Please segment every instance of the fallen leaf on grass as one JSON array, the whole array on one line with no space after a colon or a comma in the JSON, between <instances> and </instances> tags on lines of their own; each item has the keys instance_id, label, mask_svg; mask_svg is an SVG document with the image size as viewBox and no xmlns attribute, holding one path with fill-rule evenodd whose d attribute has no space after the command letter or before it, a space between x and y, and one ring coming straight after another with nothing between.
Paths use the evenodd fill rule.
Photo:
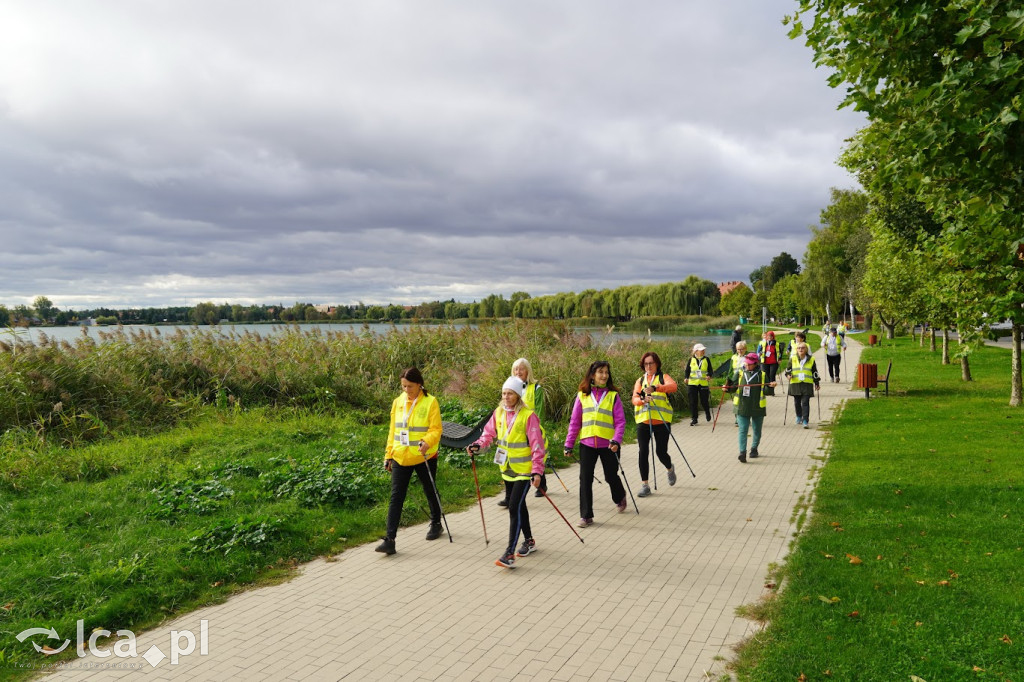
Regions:
<instances>
[{"instance_id":1,"label":"fallen leaf on grass","mask_svg":"<svg viewBox=\"0 0 1024 682\"><path fill-rule=\"evenodd\" d=\"M1008 636L1004 634L1000 641L1006 644L1011 645L1012 645L1012 641Z\"/></svg>"},{"instance_id":2,"label":"fallen leaf on grass","mask_svg":"<svg viewBox=\"0 0 1024 682\"><path fill-rule=\"evenodd\" d=\"M797 682L806 682L808 678L807 678L805 674L801 673L797 678Z\"/></svg>"},{"instance_id":3,"label":"fallen leaf on grass","mask_svg":"<svg viewBox=\"0 0 1024 682\"><path fill-rule=\"evenodd\" d=\"M217 581L213 583L212 582L211 587L215 587L214 588L222 586L225 583L222 581Z\"/></svg>"},{"instance_id":4,"label":"fallen leaf on grass","mask_svg":"<svg viewBox=\"0 0 1024 682\"><path fill-rule=\"evenodd\" d=\"M830 522L830 525L833 527L840 527L841 524L838 522L832 521L834 522Z\"/></svg>"},{"instance_id":5,"label":"fallen leaf on grass","mask_svg":"<svg viewBox=\"0 0 1024 682\"><path fill-rule=\"evenodd\" d=\"M928 682L925 680L915 675L910 675L911 682Z\"/></svg>"},{"instance_id":6,"label":"fallen leaf on grass","mask_svg":"<svg viewBox=\"0 0 1024 682\"><path fill-rule=\"evenodd\" d=\"M840 602L841 600L838 596L834 596L830 598L823 595L819 595L818 599L825 603L832 604Z\"/></svg>"},{"instance_id":7,"label":"fallen leaf on grass","mask_svg":"<svg viewBox=\"0 0 1024 682\"><path fill-rule=\"evenodd\" d=\"M923 622L921 621L916 621L915 624L916 627L919 627L923 625Z\"/></svg>"},{"instance_id":8,"label":"fallen leaf on grass","mask_svg":"<svg viewBox=\"0 0 1024 682\"><path fill-rule=\"evenodd\" d=\"M950 582L946 580L941 580L943 581L938 581L937 585L946 587L950 586Z\"/></svg>"},{"instance_id":9,"label":"fallen leaf on grass","mask_svg":"<svg viewBox=\"0 0 1024 682\"><path fill-rule=\"evenodd\" d=\"M846 556L850 559L849 563L856 565L862 564L864 562L860 558L851 554L847 553Z\"/></svg>"},{"instance_id":10,"label":"fallen leaf on grass","mask_svg":"<svg viewBox=\"0 0 1024 682\"><path fill-rule=\"evenodd\" d=\"M854 611L846 615L849 617L852 618L858 618L860 614L859 615L859 611Z\"/></svg>"},{"instance_id":11,"label":"fallen leaf on grass","mask_svg":"<svg viewBox=\"0 0 1024 682\"><path fill-rule=\"evenodd\" d=\"M951 578L958 578L959 576L956 572L950 569L947 569L948 572Z\"/></svg>"},{"instance_id":12,"label":"fallen leaf on grass","mask_svg":"<svg viewBox=\"0 0 1024 682\"><path fill-rule=\"evenodd\" d=\"M977 666L973 666L972 669L973 672L982 672L985 670L984 669Z\"/></svg>"},{"instance_id":13,"label":"fallen leaf on grass","mask_svg":"<svg viewBox=\"0 0 1024 682\"><path fill-rule=\"evenodd\" d=\"M826 670L822 672L823 675L830 677L833 675L832 671L829 669Z\"/></svg>"},{"instance_id":14,"label":"fallen leaf on grass","mask_svg":"<svg viewBox=\"0 0 1024 682\"><path fill-rule=\"evenodd\" d=\"M901 495L903 491L901 489L897 489L894 494Z\"/></svg>"},{"instance_id":15,"label":"fallen leaf on grass","mask_svg":"<svg viewBox=\"0 0 1024 682\"><path fill-rule=\"evenodd\" d=\"M883 555L877 555L876 560L880 560L879 561L883 560Z\"/></svg>"},{"instance_id":16,"label":"fallen leaf on grass","mask_svg":"<svg viewBox=\"0 0 1024 682\"><path fill-rule=\"evenodd\" d=\"M827 559L833 559L834 557L833 555L825 553L822 553L824 558Z\"/></svg>"},{"instance_id":17,"label":"fallen leaf on grass","mask_svg":"<svg viewBox=\"0 0 1024 682\"><path fill-rule=\"evenodd\" d=\"M763 585L767 589L775 589L776 587L776 583L772 582L768 582Z\"/></svg>"},{"instance_id":18,"label":"fallen leaf on grass","mask_svg":"<svg viewBox=\"0 0 1024 682\"><path fill-rule=\"evenodd\" d=\"M926 584L925 581L919 580L916 581L916 583L923 586Z\"/></svg>"},{"instance_id":19,"label":"fallen leaf on grass","mask_svg":"<svg viewBox=\"0 0 1024 682\"><path fill-rule=\"evenodd\" d=\"M10 602L2 606L2 609L6 611L11 611L14 606L14 602Z\"/></svg>"}]
</instances>

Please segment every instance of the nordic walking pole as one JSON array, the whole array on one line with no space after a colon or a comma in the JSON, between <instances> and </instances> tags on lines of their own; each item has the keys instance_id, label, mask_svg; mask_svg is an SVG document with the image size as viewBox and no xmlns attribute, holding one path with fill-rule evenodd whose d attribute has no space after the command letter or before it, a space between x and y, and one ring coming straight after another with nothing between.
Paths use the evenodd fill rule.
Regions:
<instances>
[{"instance_id":1,"label":"nordic walking pole","mask_svg":"<svg viewBox=\"0 0 1024 682\"><path fill-rule=\"evenodd\" d=\"M680 454L694 478L696 477L685 456L682 450L674 436L669 425L669 433L673 441L676 445L678 450L679 450Z\"/></svg>"},{"instance_id":2,"label":"nordic walking pole","mask_svg":"<svg viewBox=\"0 0 1024 682\"><path fill-rule=\"evenodd\" d=\"M444 513L436 483L429 467L429 461L427 457L427 453L421 451L427 469L428 477L434 490L436 499L442 516L447 534L448 534L450 543L453 543L453 540ZM421 445L424 441L420 441Z\"/></svg>"},{"instance_id":3,"label":"nordic walking pole","mask_svg":"<svg viewBox=\"0 0 1024 682\"><path fill-rule=\"evenodd\" d=\"M654 487L656 491L657 489L656 465L655 463L657 458L655 452L655 441L652 422L648 421L650 433L650 439L649 448L651 459Z\"/></svg>"},{"instance_id":4,"label":"nordic walking pole","mask_svg":"<svg viewBox=\"0 0 1024 682\"><path fill-rule=\"evenodd\" d=\"M552 501L545 491L541 489L544 496L554 508L559 515L566 523L572 531L577 537L581 543L584 543L584 540L572 526L572 525L566 518L558 508L556 504Z\"/></svg>"},{"instance_id":5,"label":"nordic walking pole","mask_svg":"<svg viewBox=\"0 0 1024 682\"><path fill-rule=\"evenodd\" d=\"M639 510L632 493L624 472L619 455L617 451L613 451L613 453L616 457L617 462L628 492L633 503L637 514L639 515Z\"/></svg>"},{"instance_id":6,"label":"nordic walking pole","mask_svg":"<svg viewBox=\"0 0 1024 682\"><path fill-rule=\"evenodd\" d=\"M817 398L818 419L819 423L821 421L820 412L820 388L817 388L815 391Z\"/></svg>"},{"instance_id":7,"label":"nordic walking pole","mask_svg":"<svg viewBox=\"0 0 1024 682\"><path fill-rule=\"evenodd\" d=\"M479 446L469 446L468 450L470 451L471 458L471 462L478 501L485 540L485 546L490 544L487 534L482 501L475 463L475 456L476 452L479 452Z\"/></svg>"},{"instance_id":8,"label":"nordic walking pole","mask_svg":"<svg viewBox=\"0 0 1024 682\"><path fill-rule=\"evenodd\" d=\"M550 466L550 468L552 472L559 481L561 485L562 485L566 492L570 492L560 477L556 469L552 466Z\"/></svg>"},{"instance_id":9,"label":"nordic walking pole","mask_svg":"<svg viewBox=\"0 0 1024 682\"><path fill-rule=\"evenodd\" d=\"M788 414L788 396L784 395L786 401L784 411L784 426L786 425L787 421L786 421ZM784 392L785 394L785 386L783 386Z\"/></svg>"},{"instance_id":10,"label":"nordic walking pole","mask_svg":"<svg viewBox=\"0 0 1024 682\"><path fill-rule=\"evenodd\" d=\"M723 392L723 396L720 400L720 403L716 412L715 418L713 422L712 434L714 430L717 423L718 417L720 413L722 405L725 400L724 394L725 386L720 387Z\"/></svg>"}]
</instances>

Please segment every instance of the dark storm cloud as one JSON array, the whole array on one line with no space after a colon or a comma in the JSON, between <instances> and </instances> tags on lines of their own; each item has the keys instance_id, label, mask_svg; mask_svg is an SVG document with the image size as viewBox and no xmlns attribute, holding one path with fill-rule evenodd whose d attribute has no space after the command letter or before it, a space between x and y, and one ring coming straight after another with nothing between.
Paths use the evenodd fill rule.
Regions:
<instances>
[{"instance_id":1,"label":"dark storm cloud","mask_svg":"<svg viewBox=\"0 0 1024 682\"><path fill-rule=\"evenodd\" d=\"M831 187L853 184L833 163L843 142L861 122L855 114L834 111L838 98L811 67L809 51L787 38L779 21L792 2L520 2L516 3L320 2L111 3L38 1L8 11L0 33L0 220L6 265L0 273L0 303L18 304L44 293L60 306L184 304L204 300L243 302L413 302L525 290L535 294L700 276L715 280L740 279L784 250L799 258Z\"/></svg>"}]
</instances>

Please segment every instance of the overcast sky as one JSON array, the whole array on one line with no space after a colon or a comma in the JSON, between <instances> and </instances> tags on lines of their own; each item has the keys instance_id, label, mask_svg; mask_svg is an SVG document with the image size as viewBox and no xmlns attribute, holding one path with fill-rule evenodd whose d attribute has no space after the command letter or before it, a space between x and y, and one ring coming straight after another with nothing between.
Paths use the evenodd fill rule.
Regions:
<instances>
[{"instance_id":1,"label":"overcast sky","mask_svg":"<svg viewBox=\"0 0 1024 682\"><path fill-rule=\"evenodd\" d=\"M190 305L202 301L241 303L408 303L451 298L467 301L524 289L532 295L678 280L692 274L715 281L743 279L783 250L800 259L832 187L854 187L855 181L834 163L847 137L864 124L860 114L836 108L842 94L829 89L802 42L788 40L781 18L795 9L797 0L479 0L0 0L0 303L13 306L45 294L60 308Z\"/></svg>"}]
</instances>

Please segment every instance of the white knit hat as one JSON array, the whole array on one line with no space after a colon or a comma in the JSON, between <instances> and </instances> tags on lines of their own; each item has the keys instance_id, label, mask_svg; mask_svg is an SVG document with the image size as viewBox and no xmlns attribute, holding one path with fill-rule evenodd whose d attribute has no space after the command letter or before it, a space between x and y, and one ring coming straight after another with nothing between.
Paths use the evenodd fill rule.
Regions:
<instances>
[{"instance_id":1,"label":"white knit hat","mask_svg":"<svg viewBox=\"0 0 1024 682\"><path fill-rule=\"evenodd\" d=\"M694 352L701 351L705 351L706 347L702 344L698 343L693 346L693 350Z\"/></svg>"},{"instance_id":2,"label":"white knit hat","mask_svg":"<svg viewBox=\"0 0 1024 682\"><path fill-rule=\"evenodd\" d=\"M511 390L517 393L522 398L524 394L525 383L518 377L514 376L510 376L504 383L501 390Z\"/></svg>"}]
</instances>

